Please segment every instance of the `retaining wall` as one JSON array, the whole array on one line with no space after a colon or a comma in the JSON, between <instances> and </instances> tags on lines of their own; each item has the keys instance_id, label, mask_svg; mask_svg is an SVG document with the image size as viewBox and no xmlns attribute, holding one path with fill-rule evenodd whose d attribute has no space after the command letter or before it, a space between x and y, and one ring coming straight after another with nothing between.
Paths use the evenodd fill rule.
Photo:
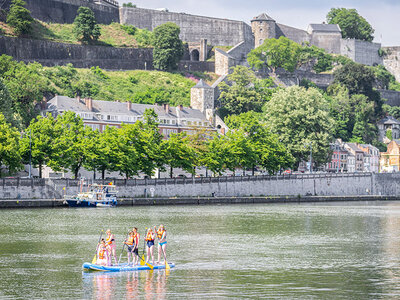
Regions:
<instances>
[{"instance_id":1,"label":"retaining wall","mask_svg":"<svg viewBox=\"0 0 400 300\"><path fill-rule=\"evenodd\" d=\"M280 176L254 176L191 178L161 179L131 180L113 180L119 191L118 195L122 198L159 197L207 197L216 196L220 197L295 196L367 196L371 195L390 196L400 196L400 173L381 174L365 173L354 173L350 174L319 174ZM79 181L66 179L0 179L0 199L45 199L62 198L64 193L68 195L76 194L79 189ZM104 183L99 179L96 183Z\"/></svg>"},{"instance_id":2,"label":"retaining wall","mask_svg":"<svg viewBox=\"0 0 400 300\"><path fill-rule=\"evenodd\" d=\"M119 23L119 11L118 7L110 5L97 4L92 1L84 0L23 0L27 3L26 7L31 13L33 17L39 20L50 23L72 23L77 15L77 11L80 6L85 6L91 8L95 15L97 22L103 24L109 24L113 22ZM10 0L6 0L3 7L7 9L12 1Z\"/></svg>"}]
</instances>

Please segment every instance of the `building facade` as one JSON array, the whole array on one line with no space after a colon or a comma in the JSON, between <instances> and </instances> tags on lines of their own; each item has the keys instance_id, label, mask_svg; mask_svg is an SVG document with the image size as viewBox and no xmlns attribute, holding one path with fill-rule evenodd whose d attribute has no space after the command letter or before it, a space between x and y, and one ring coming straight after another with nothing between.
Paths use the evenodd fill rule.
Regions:
<instances>
[{"instance_id":1,"label":"building facade","mask_svg":"<svg viewBox=\"0 0 400 300\"><path fill-rule=\"evenodd\" d=\"M400 140L393 140L388 144L387 151L383 153L381 153L380 164L380 172L386 173L387 172L391 173L392 172L397 172L399 171L400 163Z\"/></svg>"}]
</instances>

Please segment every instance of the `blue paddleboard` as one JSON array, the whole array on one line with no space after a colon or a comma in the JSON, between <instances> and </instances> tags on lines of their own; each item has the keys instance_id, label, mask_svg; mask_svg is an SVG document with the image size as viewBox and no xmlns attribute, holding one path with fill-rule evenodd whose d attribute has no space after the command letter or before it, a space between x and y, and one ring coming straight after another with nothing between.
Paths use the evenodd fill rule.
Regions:
<instances>
[{"instance_id":1,"label":"blue paddleboard","mask_svg":"<svg viewBox=\"0 0 400 300\"><path fill-rule=\"evenodd\" d=\"M127 264L122 264L114 266L104 266L85 262L82 266L83 270L86 271L91 271L112 272L119 272L134 271L147 270L151 270L151 268L150 267L146 265L130 266ZM159 265L154 265L154 269L165 269L165 264L161 264ZM174 263L169 263L170 268L171 268L175 267Z\"/></svg>"}]
</instances>

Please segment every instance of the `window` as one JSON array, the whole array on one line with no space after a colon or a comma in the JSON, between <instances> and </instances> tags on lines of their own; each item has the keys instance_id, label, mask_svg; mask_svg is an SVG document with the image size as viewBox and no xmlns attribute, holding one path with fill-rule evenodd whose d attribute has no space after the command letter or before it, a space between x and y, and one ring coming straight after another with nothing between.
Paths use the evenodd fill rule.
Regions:
<instances>
[{"instance_id":1,"label":"window","mask_svg":"<svg viewBox=\"0 0 400 300\"><path fill-rule=\"evenodd\" d=\"M171 124L174 125L176 124L176 120L171 120Z\"/></svg>"},{"instance_id":2,"label":"window","mask_svg":"<svg viewBox=\"0 0 400 300\"><path fill-rule=\"evenodd\" d=\"M190 126L192 125L192 122L191 121L187 121L187 125Z\"/></svg>"}]
</instances>

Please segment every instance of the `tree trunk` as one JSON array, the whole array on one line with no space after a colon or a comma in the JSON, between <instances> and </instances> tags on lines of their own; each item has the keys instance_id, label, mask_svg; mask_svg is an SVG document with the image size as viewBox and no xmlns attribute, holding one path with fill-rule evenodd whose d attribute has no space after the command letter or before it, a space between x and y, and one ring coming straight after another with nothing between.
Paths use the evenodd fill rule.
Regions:
<instances>
[{"instance_id":1,"label":"tree trunk","mask_svg":"<svg viewBox=\"0 0 400 300\"><path fill-rule=\"evenodd\" d=\"M102 171L102 180L106 179L105 178L105 169L100 170Z\"/></svg>"},{"instance_id":2,"label":"tree trunk","mask_svg":"<svg viewBox=\"0 0 400 300\"><path fill-rule=\"evenodd\" d=\"M173 178L173 168L174 167L170 166L170 178Z\"/></svg>"},{"instance_id":3,"label":"tree trunk","mask_svg":"<svg viewBox=\"0 0 400 300\"><path fill-rule=\"evenodd\" d=\"M256 175L255 174L255 167L253 164L252 171L252 176Z\"/></svg>"},{"instance_id":4,"label":"tree trunk","mask_svg":"<svg viewBox=\"0 0 400 300\"><path fill-rule=\"evenodd\" d=\"M39 163L39 178L42 178L42 163Z\"/></svg>"}]
</instances>

